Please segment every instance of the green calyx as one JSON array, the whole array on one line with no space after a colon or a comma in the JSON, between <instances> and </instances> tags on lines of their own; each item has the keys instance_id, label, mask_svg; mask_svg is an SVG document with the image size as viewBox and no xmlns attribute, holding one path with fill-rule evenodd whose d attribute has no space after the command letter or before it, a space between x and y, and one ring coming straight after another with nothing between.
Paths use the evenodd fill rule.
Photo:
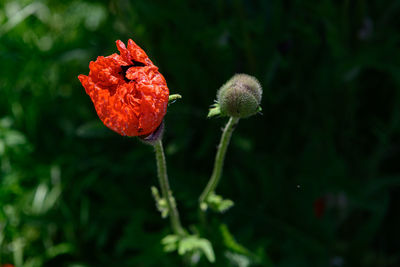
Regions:
<instances>
[{"instance_id":1,"label":"green calyx","mask_svg":"<svg viewBox=\"0 0 400 267\"><path fill-rule=\"evenodd\" d=\"M222 86L219 90L217 94L218 105L220 110L221 115L240 118L245 118L253 115L260 111L260 104L262 97L262 88L260 84L256 78L252 76L245 74L236 74Z\"/></svg>"}]
</instances>

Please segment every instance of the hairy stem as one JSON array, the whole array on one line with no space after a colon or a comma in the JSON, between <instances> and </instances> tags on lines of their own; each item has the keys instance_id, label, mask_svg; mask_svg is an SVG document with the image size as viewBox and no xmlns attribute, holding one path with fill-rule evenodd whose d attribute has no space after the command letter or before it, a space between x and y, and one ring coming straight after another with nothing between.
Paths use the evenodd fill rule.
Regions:
<instances>
[{"instance_id":1,"label":"hairy stem","mask_svg":"<svg viewBox=\"0 0 400 267\"><path fill-rule=\"evenodd\" d=\"M234 127L238 122L239 118L230 117L230 118L223 131L215 159L213 171L210 179L206 187L201 195L199 199L200 205L205 202L211 193L215 191L221 177L224 161L226 153L231 137Z\"/></svg>"},{"instance_id":2,"label":"hairy stem","mask_svg":"<svg viewBox=\"0 0 400 267\"><path fill-rule=\"evenodd\" d=\"M175 200L173 197L172 192L169 185L167 173L166 162L161 139L154 144L156 157L158 174L158 177L161 189L162 196L166 201L168 209L168 213L171 223L172 228L175 234L182 236L186 234L182 226L179 218L179 214L177 209Z\"/></svg>"}]
</instances>

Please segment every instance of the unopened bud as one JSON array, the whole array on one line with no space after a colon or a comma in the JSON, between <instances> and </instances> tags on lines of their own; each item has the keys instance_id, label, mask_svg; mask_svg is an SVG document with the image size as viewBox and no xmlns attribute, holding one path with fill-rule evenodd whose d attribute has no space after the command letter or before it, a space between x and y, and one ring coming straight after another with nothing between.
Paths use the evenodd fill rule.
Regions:
<instances>
[{"instance_id":1,"label":"unopened bud","mask_svg":"<svg viewBox=\"0 0 400 267\"><path fill-rule=\"evenodd\" d=\"M221 87L218 92L217 97L220 110L222 115L234 117L243 118L248 117L257 113L260 109L260 104L262 97L262 88L260 84L256 78L252 76L245 74L236 74Z\"/></svg>"}]
</instances>

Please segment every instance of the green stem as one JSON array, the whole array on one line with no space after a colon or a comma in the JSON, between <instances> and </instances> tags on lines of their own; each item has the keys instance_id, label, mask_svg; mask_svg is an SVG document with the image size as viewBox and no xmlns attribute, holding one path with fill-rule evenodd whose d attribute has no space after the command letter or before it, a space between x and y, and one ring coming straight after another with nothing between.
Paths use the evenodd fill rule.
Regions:
<instances>
[{"instance_id":1,"label":"green stem","mask_svg":"<svg viewBox=\"0 0 400 267\"><path fill-rule=\"evenodd\" d=\"M225 156L231 137L234 127L238 122L240 118L231 117L225 127L222 134L220 142L215 159L213 171L210 179L206 187L201 195L199 199L200 205L205 202L211 193L215 191L221 177Z\"/></svg>"},{"instance_id":2,"label":"green stem","mask_svg":"<svg viewBox=\"0 0 400 267\"><path fill-rule=\"evenodd\" d=\"M182 226L179 218L179 214L177 209L175 200L173 197L172 192L169 185L167 173L166 162L161 139L154 144L156 157L158 174L158 177L161 189L162 196L166 201L168 209L168 213L170 218L172 228L175 234L182 236L186 234Z\"/></svg>"}]
</instances>

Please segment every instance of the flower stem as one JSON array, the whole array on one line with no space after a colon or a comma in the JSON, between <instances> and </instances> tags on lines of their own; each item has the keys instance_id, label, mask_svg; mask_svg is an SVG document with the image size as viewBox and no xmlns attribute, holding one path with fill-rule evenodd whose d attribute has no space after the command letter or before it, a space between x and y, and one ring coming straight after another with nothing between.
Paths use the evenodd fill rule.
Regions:
<instances>
[{"instance_id":1,"label":"flower stem","mask_svg":"<svg viewBox=\"0 0 400 267\"><path fill-rule=\"evenodd\" d=\"M215 159L213 171L210 179L206 187L201 195L199 199L200 205L206 202L210 194L215 191L221 177L225 156L231 137L234 127L238 122L239 118L234 117L230 117L230 118L223 131Z\"/></svg>"},{"instance_id":2,"label":"flower stem","mask_svg":"<svg viewBox=\"0 0 400 267\"><path fill-rule=\"evenodd\" d=\"M168 213L170 218L172 228L175 234L182 236L186 234L182 226L179 218L179 214L177 209L175 200L170 189L167 173L166 162L161 139L158 139L154 145L157 163L158 177L161 189L162 196L166 201L168 209Z\"/></svg>"}]
</instances>

